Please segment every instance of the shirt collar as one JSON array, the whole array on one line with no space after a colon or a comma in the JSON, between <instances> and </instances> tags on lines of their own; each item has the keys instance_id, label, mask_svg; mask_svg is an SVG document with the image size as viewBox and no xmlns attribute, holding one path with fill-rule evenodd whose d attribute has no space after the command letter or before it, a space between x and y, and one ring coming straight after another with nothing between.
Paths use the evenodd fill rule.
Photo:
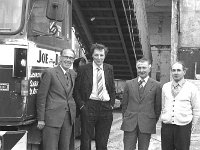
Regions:
<instances>
[{"instance_id":1,"label":"shirt collar","mask_svg":"<svg viewBox=\"0 0 200 150\"><path fill-rule=\"evenodd\" d=\"M103 69L103 64L99 66L96 65L94 61L93 62L93 66L95 69L100 68L102 71Z\"/></svg>"},{"instance_id":2,"label":"shirt collar","mask_svg":"<svg viewBox=\"0 0 200 150\"><path fill-rule=\"evenodd\" d=\"M147 76L147 77L143 79L145 83L147 83L147 82L149 78L149 76ZM138 79L138 83L141 79L142 81L142 79L139 75Z\"/></svg>"},{"instance_id":3,"label":"shirt collar","mask_svg":"<svg viewBox=\"0 0 200 150\"><path fill-rule=\"evenodd\" d=\"M64 74L69 71L67 69L67 71L60 65L61 68Z\"/></svg>"},{"instance_id":4,"label":"shirt collar","mask_svg":"<svg viewBox=\"0 0 200 150\"><path fill-rule=\"evenodd\" d=\"M184 78L182 79L178 82L173 81L172 83L175 88L178 84L181 88L182 87L186 80Z\"/></svg>"}]
</instances>

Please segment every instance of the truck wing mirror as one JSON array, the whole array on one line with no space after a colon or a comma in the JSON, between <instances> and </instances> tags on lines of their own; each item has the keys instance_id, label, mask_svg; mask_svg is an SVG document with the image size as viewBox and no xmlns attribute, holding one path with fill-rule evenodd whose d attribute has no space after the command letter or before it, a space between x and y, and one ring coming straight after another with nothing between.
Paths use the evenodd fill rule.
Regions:
<instances>
[{"instance_id":1,"label":"truck wing mirror","mask_svg":"<svg viewBox=\"0 0 200 150\"><path fill-rule=\"evenodd\" d=\"M65 12L66 0L48 0L46 13L46 17L51 20L55 20L60 22L64 20L64 15L65 17L64 12Z\"/></svg>"}]
</instances>

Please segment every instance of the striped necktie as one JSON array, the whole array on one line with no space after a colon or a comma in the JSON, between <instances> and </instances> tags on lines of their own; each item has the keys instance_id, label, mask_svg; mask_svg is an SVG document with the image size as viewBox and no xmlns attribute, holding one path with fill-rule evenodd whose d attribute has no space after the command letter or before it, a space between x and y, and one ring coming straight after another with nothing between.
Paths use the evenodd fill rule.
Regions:
<instances>
[{"instance_id":1,"label":"striped necktie","mask_svg":"<svg viewBox=\"0 0 200 150\"><path fill-rule=\"evenodd\" d=\"M99 100L103 100L103 87L102 74L101 68L97 68L97 85L98 97L101 99Z\"/></svg>"},{"instance_id":2,"label":"striped necktie","mask_svg":"<svg viewBox=\"0 0 200 150\"><path fill-rule=\"evenodd\" d=\"M144 92L144 88L142 84L144 81L145 83L144 79L141 79L138 84L139 86L139 95L141 99L142 97L142 96Z\"/></svg>"},{"instance_id":3,"label":"striped necktie","mask_svg":"<svg viewBox=\"0 0 200 150\"><path fill-rule=\"evenodd\" d=\"M139 82L139 88L143 88L143 87L142 83L145 82L144 79L141 79Z\"/></svg>"}]
</instances>

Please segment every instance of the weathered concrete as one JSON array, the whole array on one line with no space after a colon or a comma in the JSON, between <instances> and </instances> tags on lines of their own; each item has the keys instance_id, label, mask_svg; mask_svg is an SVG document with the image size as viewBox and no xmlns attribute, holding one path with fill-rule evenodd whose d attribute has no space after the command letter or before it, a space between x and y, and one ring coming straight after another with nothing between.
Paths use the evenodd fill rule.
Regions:
<instances>
[{"instance_id":1,"label":"weathered concrete","mask_svg":"<svg viewBox=\"0 0 200 150\"><path fill-rule=\"evenodd\" d=\"M143 0L133 0L135 14L136 14L137 21L139 32L139 37L141 42L143 54L145 57L151 60L152 60L152 57L150 49L150 41L148 25L147 21L147 17L145 5L145 1Z\"/></svg>"},{"instance_id":2,"label":"weathered concrete","mask_svg":"<svg viewBox=\"0 0 200 150\"><path fill-rule=\"evenodd\" d=\"M156 45L151 48L153 59L152 69L151 73L151 77L157 80L158 81L160 81L162 85L170 80L170 61L171 51L170 46L160 45Z\"/></svg>"},{"instance_id":3,"label":"weathered concrete","mask_svg":"<svg viewBox=\"0 0 200 150\"><path fill-rule=\"evenodd\" d=\"M176 60L177 62L177 54L179 42L178 35L179 37L179 26L180 22L179 19L179 15L180 15L178 11L179 10L178 6L179 8L179 0L173 0L172 3L172 14L171 29L171 64L173 64Z\"/></svg>"},{"instance_id":4,"label":"weathered concrete","mask_svg":"<svg viewBox=\"0 0 200 150\"><path fill-rule=\"evenodd\" d=\"M180 46L183 47L200 47L200 1L198 0L181 0L180 3L180 34L181 32L179 39L180 37Z\"/></svg>"}]
</instances>

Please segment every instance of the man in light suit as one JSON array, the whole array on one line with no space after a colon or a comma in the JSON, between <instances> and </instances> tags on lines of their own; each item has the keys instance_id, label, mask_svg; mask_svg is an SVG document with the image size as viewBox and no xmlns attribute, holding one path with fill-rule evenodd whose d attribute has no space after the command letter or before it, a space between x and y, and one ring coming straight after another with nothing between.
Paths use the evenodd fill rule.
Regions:
<instances>
[{"instance_id":1,"label":"man in light suit","mask_svg":"<svg viewBox=\"0 0 200 150\"><path fill-rule=\"evenodd\" d=\"M81 145L80 150L91 150L91 141L93 136L93 132L95 128L95 134L96 150L107 150L107 144L113 118L112 110L114 105L115 99L115 88L113 72L113 68L110 64L103 63L108 50L104 45L100 44L93 44L91 47L91 51L93 59L93 62L79 67L76 80L75 87L75 100L78 105L80 109L81 121ZM99 74L101 74L101 78L99 78Z\"/></svg>"},{"instance_id":2,"label":"man in light suit","mask_svg":"<svg viewBox=\"0 0 200 150\"><path fill-rule=\"evenodd\" d=\"M49 68L42 74L40 86L38 90L37 97L37 108L38 128L43 130L43 150L72 150L72 148L69 148L71 135L72 134L73 126L76 114L76 105L74 100L72 96L75 78L76 78L76 74L73 70L69 69L74 61L75 55L74 51L71 49L65 49L61 52L60 61L60 65L54 68Z\"/></svg>"},{"instance_id":3,"label":"man in light suit","mask_svg":"<svg viewBox=\"0 0 200 150\"><path fill-rule=\"evenodd\" d=\"M136 65L138 76L137 78L127 81L125 86L124 89L124 93L122 103L122 110L123 120L121 128L124 132L124 150L135 150L137 141L138 141L138 150L148 150L150 139L152 134L156 132L156 124L159 118L161 111L161 88L160 83L156 81L149 77L149 74L151 66L151 65L148 59L142 58L136 62Z\"/></svg>"}]
</instances>

